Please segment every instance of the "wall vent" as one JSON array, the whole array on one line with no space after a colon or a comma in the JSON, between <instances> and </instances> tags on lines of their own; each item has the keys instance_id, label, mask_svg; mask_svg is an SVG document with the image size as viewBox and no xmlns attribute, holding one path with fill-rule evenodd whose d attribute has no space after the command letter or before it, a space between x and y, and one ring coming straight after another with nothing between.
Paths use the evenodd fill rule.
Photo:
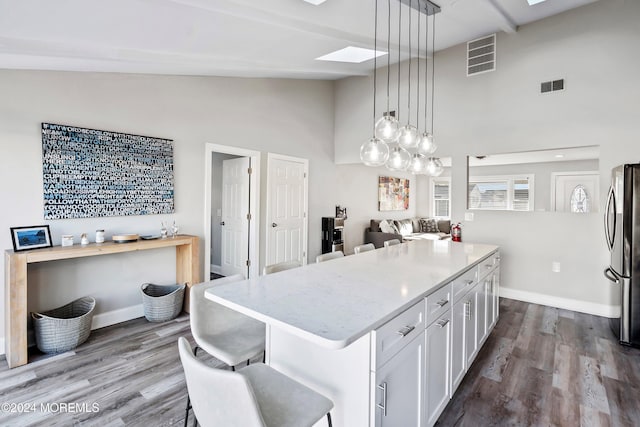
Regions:
<instances>
[{"instance_id":1,"label":"wall vent","mask_svg":"<svg viewBox=\"0 0 640 427\"><path fill-rule=\"evenodd\" d=\"M481 38L467 42L467 76L493 71L496 69L496 34L494 34Z\"/></svg>"},{"instance_id":2,"label":"wall vent","mask_svg":"<svg viewBox=\"0 0 640 427\"><path fill-rule=\"evenodd\" d=\"M560 79L558 80L543 82L541 83L540 90L541 93L548 93L548 92L564 90L564 79Z\"/></svg>"}]
</instances>

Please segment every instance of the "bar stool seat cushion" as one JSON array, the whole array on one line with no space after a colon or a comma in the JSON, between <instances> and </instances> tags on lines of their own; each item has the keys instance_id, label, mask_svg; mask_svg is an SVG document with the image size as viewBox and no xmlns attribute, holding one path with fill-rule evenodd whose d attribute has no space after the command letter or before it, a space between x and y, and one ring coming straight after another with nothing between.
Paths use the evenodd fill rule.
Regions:
<instances>
[{"instance_id":1,"label":"bar stool seat cushion","mask_svg":"<svg viewBox=\"0 0 640 427\"><path fill-rule=\"evenodd\" d=\"M237 371L249 380L260 409L261 414L267 426L280 427L294 427L311 426L332 409L333 405L332 401L294 380L263 364L257 363Z\"/></svg>"}]
</instances>

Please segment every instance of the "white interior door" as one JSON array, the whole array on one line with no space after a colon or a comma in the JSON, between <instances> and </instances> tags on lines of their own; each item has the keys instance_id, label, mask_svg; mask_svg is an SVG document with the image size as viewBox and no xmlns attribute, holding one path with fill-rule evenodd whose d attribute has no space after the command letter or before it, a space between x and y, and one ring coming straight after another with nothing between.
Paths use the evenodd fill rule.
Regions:
<instances>
[{"instance_id":1,"label":"white interior door","mask_svg":"<svg viewBox=\"0 0 640 427\"><path fill-rule=\"evenodd\" d=\"M249 223L248 219L249 207L249 178L250 158L244 157L223 161L221 224L221 235L222 239L221 250L221 267L222 275L227 276L235 274L243 274L246 278L248 274L249 244Z\"/></svg>"},{"instance_id":2,"label":"white interior door","mask_svg":"<svg viewBox=\"0 0 640 427\"><path fill-rule=\"evenodd\" d=\"M307 242L307 176L308 160L270 154L268 160L267 227L267 244L266 265L290 261L298 261L302 264L306 264L307 260L306 248Z\"/></svg>"},{"instance_id":3,"label":"white interior door","mask_svg":"<svg viewBox=\"0 0 640 427\"><path fill-rule=\"evenodd\" d=\"M557 173L552 174L552 194L554 205L554 211L559 212L590 213L589 212L598 212L599 196L599 172L593 172Z\"/></svg>"}]
</instances>

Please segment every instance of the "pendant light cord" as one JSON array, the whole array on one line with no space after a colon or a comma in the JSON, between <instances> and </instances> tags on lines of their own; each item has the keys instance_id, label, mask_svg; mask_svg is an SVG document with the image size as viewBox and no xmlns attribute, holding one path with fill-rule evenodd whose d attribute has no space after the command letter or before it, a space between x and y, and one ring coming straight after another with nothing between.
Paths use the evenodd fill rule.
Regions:
<instances>
[{"instance_id":1,"label":"pendant light cord","mask_svg":"<svg viewBox=\"0 0 640 427\"><path fill-rule=\"evenodd\" d=\"M387 68L387 106L385 115L390 115L389 105L390 95L390 42L391 20L391 9L390 11L391 5L390 0L388 0L388 20L387 25L388 23L387 30Z\"/></svg>"},{"instance_id":2,"label":"pendant light cord","mask_svg":"<svg viewBox=\"0 0 640 427\"><path fill-rule=\"evenodd\" d=\"M376 91L377 69L377 26L378 4L378 0L375 0L374 17L374 68L373 91L373 135L375 139L376 115Z\"/></svg>"},{"instance_id":3,"label":"pendant light cord","mask_svg":"<svg viewBox=\"0 0 640 427\"><path fill-rule=\"evenodd\" d=\"M411 87L411 61L412 57L411 42L411 17L412 15L410 10L409 11L408 33L409 39L408 41L409 45L409 53L408 76L408 94L407 105L408 109L407 116L408 117L407 122L408 126L410 122L410 113L411 113L410 109ZM411 9L413 1L414 0L410 0L410 9Z\"/></svg>"},{"instance_id":4,"label":"pendant light cord","mask_svg":"<svg viewBox=\"0 0 640 427\"><path fill-rule=\"evenodd\" d=\"M401 71L401 34L402 8L402 4L403 3L399 2L398 25L398 61L397 65L398 69L397 76L398 80L397 85L397 107L396 118L399 122L400 118L400 93Z\"/></svg>"},{"instance_id":5,"label":"pendant light cord","mask_svg":"<svg viewBox=\"0 0 640 427\"><path fill-rule=\"evenodd\" d=\"M418 26L417 31L418 29L417 42L417 85L416 118L416 128L419 128L419 119L420 111L419 113L420 103L420 46L421 24L421 19L420 10L418 10Z\"/></svg>"},{"instance_id":6,"label":"pendant light cord","mask_svg":"<svg viewBox=\"0 0 640 427\"><path fill-rule=\"evenodd\" d=\"M435 27L436 17L434 13L433 17L432 34L432 73L431 77L432 83L431 116L431 134L434 135L434 102L435 88L434 84L435 74Z\"/></svg>"},{"instance_id":7,"label":"pendant light cord","mask_svg":"<svg viewBox=\"0 0 640 427\"><path fill-rule=\"evenodd\" d=\"M427 117L428 119L428 85L429 87L428 80L428 52L429 44L428 46L429 27L429 23L428 6L427 8L427 12L425 28L425 96L424 107L425 109L424 114L425 134L429 129L428 122Z\"/></svg>"}]
</instances>

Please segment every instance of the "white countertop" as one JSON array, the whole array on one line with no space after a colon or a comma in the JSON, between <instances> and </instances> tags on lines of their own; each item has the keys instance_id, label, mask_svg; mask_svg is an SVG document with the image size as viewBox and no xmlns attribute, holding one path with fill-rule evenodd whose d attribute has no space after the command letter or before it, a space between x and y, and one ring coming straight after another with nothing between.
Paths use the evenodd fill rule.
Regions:
<instances>
[{"instance_id":1,"label":"white countertop","mask_svg":"<svg viewBox=\"0 0 640 427\"><path fill-rule=\"evenodd\" d=\"M248 280L220 285L205 292L207 298L254 318L325 347L337 349L342 348L383 324L457 276L469 267L498 249L492 245L425 240L406 243L316 264L311 264L301 267Z\"/></svg>"}]
</instances>

